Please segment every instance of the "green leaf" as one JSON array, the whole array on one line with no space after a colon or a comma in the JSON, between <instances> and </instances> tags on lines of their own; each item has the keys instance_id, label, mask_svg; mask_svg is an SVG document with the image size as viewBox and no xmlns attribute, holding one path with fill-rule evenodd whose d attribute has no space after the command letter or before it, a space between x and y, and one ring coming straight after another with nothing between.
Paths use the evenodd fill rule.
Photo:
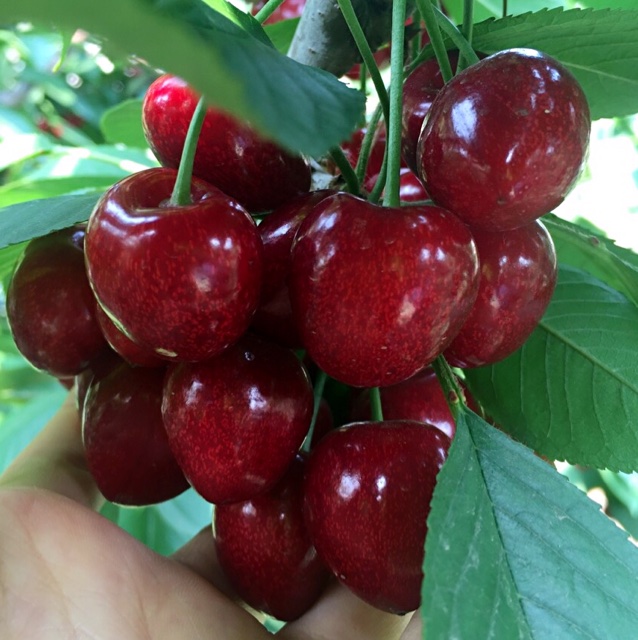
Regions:
<instances>
[{"instance_id":1,"label":"green leaf","mask_svg":"<svg viewBox=\"0 0 638 640\"><path fill-rule=\"evenodd\" d=\"M10 166L51 150L55 147L54 143L46 136L39 134L17 134L4 137L0 143L0 170L3 170Z\"/></svg>"},{"instance_id":2,"label":"green leaf","mask_svg":"<svg viewBox=\"0 0 638 640\"><path fill-rule=\"evenodd\" d=\"M299 18L286 19L273 24L265 25L264 30L277 50L284 54L287 52L290 47L299 22Z\"/></svg>"},{"instance_id":3,"label":"green leaf","mask_svg":"<svg viewBox=\"0 0 638 640\"><path fill-rule=\"evenodd\" d=\"M638 622L638 603L634 595L638 570L638 550L627 541L627 535L602 514L594 503L542 460L472 413L460 416L449 456L438 478L428 522L422 604L426 640L447 640L451 638L511 639L542 638L633 638Z\"/></svg>"},{"instance_id":4,"label":"green leaf","mask_svg":"<svg viewBox=\"0 0 638 640\"><path fill-rule=\"evenodd\" d=\"M103 115L100 122L100 127L106 141L111 144L116 144L120 143L128 146L144 148L148 147L142 126L142 100L134 99L130 99L125 101L106 111Z\"/></svg>"},{"instance_id":5,"label":"green leaf","mask_svg":"<svg viewBox=\"0 0 638 640\"><path fill-rule=\"evenodd\" d=\"M538 327L521 349L505 360L492 366L466 370L466 379L471 391L483 405L488 415L516 438L551 459L615 470L632 471L638 469L638 345L638 309L624 296L585 272L562 265L553 299Z\"/></svg>"},{"instance_id":6,"label":"green leaf","mask_svg":"<svg viewBox=\"0 0 638 640\"><path fill-rule=\"evenodd\" d=\"M613 241L580 226L563 220L553 215L547 215L542 219L551 234L556 247L559 262L587 271L592 275L628 297L638 307L638 255L629 250L616 246Z\"/></svg>"},{"instance_id":7,"label":"green leaf","mask_svg":"<svg viewBox=\"0 0 638 640\"><path fill-rule=\"evenodd\" d=\"M13 272L15 264L22 253L26 245L25 243L19 243L0 249L0 286L4 286L7 282L9 277ZM0 209L0 229L2 226L2 214Z\"/></svg>"},{"instance_id":8,"label":"green leaf","mask_svg":"<svg viewBox=\"0 0 638 640\"><path fill-rule=\"evenodd\" d=\"M538 11L545 8L555 8L564 7L566 3L561 0L517 0L508 2L508 15L517 15L529 12ZM474 21L477 22L492 18L501 18L503 14L503 0L476 0L474 10ZM457 24L461 24L463 17L463 8L464 0L446 0L445 7L447 13Z\"/></svg>"},{"instance_id":9,"label":"green leaf","mask_svg":"<svg viewBox=\"0 0 638 640\"><path fill-rule=\"evenodd\" d=\"M156 552L165 555L169 555L187 542L203 528L211 525L211 505L206 502L191 489L175 498L159 504L146 507L136 508L121 507L112 503L106 503L100 512Z\"/></svg>"},{"instance_id":10,"label":"green leaf","mask_svg":"<svg viewBox=\"0 0 638 640\"><path fill-rule=\"evenodd\" d=\"M64 196L41 200L30 201L0 209L0 249L33 238L42 236L54 231L68 227L76 223L86 221L99 198L100 194Z\"/></svg>"},{"instance_id":11,"label":"green leaf","mask_svg":"<svg viewBox=\"0 0 638 640\"><path fill-rule=\"evenodd\" d=\"M266 34L262 25L249 13L243 11L231 3L224 0L204 0L205 4L226 18L230 20L268 46L272 46L272 43ZM203 21L199 18L190 22L196 26L200 25ZM191 5L194 3L186 1L185 5ZM208 18L214 20L214 14Z\"/></svg>"},{"instance_id":12,"label":"green leaf","mask_svg":"<svg viewBox=\"0 0 638 640\"><path fill-rule=\"evenodd\" d=\"M235 24L214 10L207 13L209 21L196 28L189 21L189 10L199 16L200 3L193 0L165 0L157 3L146 0L89 0L79 3L74 0L23 0L19 3L0 3L0 22L13 23L20 21L54 24L63 29L80 28L107 39L107 43L121 52L138 55L153 65L182 77L204 94L210 103L250 123L258 130L288 148L316 156L347 138L355 127L364 109L365 97L361 92L351 89L326 72L299 64L243 31Z\"/></svg>"},{"instance_id":13,"label":"green leaf","mask_svg":"<svg viewBox=\"0 0 638 640\"><path fill-rule=\"evenodd\" d=\"M494 20L488 20L475 25L473 33L473 48L488 55L509 48L534 48L553 56L573 72L586 94L593 119L624 116L638 112L638 11L576 9L565 11L559 8ZM447 40L447 48L452 48L451 41ZM427 55L434 54L429 46Z\"/></svg>"}]
</instances>

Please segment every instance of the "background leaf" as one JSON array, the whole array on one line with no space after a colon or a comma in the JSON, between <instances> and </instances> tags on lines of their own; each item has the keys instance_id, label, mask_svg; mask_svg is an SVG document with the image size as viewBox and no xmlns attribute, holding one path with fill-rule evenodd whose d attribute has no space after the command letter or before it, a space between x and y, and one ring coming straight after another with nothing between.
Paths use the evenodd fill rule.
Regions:
<instances>
[{"instance_id":1,"label":"background leaf","mask_svg":"<svg viewBox=\"0 0 638 640\"><path fill-rule=\"evenodd\" d=\"M491 54L504 49L526 47L540 50L556 58L574 74L585 91L590 107L592 119L629 115L638 112L638 11L576 9L565 11L559 8L494 20L488 20L475 25L473 33L473 48L486 54ZM434 55L429 47L423 55ZM449 40L448 47L453 48Z\"/></svg>"},{"instance_id":2,"label":"background leaf","mask_svg":"<svg viewBox=\"0 0 638 640\"><path fill-rule=\"evenodd\" d=\"M457 420L457 430L447 461L439 475L428 522L422 605L426 640L447 640L451 638L633 638L638 620L638 604L634 596L638 563L638 550L627 541L627 536L602 514L597 506L549 465L470 412Z\"/></svg>"},{"instance_id":3,"label":"background leaf","mask_svg":"<svg viewBox=\"0 0 638 640\"><path fill-rule=\"evenodd\" d=\"M551 304L538 327L522 348L505 360L494 365L465 371L467 384L490 416L516 438L552 460L566 460L572 463L624 471L638 470L638 343L638 309L621 294L582 271L563 265Z\"/></svg>"},{"instance_id":4,"label":"background leaf","mask_svg":"<svg viewBox=\"0 0 638 640\"><path fill-rule=\"evenodd\" d=\"M299 22L299 18L292 18L294 19L283 20L273 24L265 25L264 30L269 37L273 44L281 53L285 54L289 49L297 27Z\"/></svg>"},{"instance_id":5,"label":"background leaf","mask_svg":"<svg viewBox=\"0 0 638 640\"><path fill-rule=\"evenodd\" d=\"M155 66L181 76L205 95L209 102L249 122L259 130L289 148L316 156L347 138L356 125L363 111L365 99L362 93L348 88L329 73L299 64L243 31L233 22L211 10L207 15L215 14L214 18L196 28L189 22L189 10L201 15L198 8L204 4L195 0L166 0L154 2L139 0L111 0L107 3L91 0L78 3L73 0L59 0L53 4L46 0L22 0L18 3L3 3L0 7L0 22L9 23L28 21L38 24L51 23L65 29L82 28L93 34L105 37L110 45L123 52L137 55Z\"/></svg>"},{"instance_id":6,"label":"background leaf","mask_svg":"<svg viewBox=\"0 0 638 640\"><path fill-rule=\"evenodd\" d=\"M543 221L550 232L556 247L559 262L587 271L592 275L628 297L638 307L638 255L629 250L616 246L613 241L580 226L563 220L553 215L543 216Z\"/></svg>"},{"instance_id":7,"label":"background leaf","mask_svg":"<svg viewBox=\"0 0 638 640\"><path fill-rule=\"evenodd\" d=\"M100 126L106 141L111 144L116 144L120 143L128 146L144 148L148 146L143 130L142 123L142 100L131 99L123 102L105 112L101 119Z\"/></svg>"},{"instance_id":8,"label":"background leaf","mask_svg":"<svg viewBox=\"0 0 638 640\"><path fill-rule=\"evenodd\" d=\"M29 239L42 236L53 231L65 228L79 222L83 222L87 220L100 194L90 194L86 195L72 195L40 200L34 200L11 206L0 210L0 248L19 243Z\"/></svg>"}]
</instances>

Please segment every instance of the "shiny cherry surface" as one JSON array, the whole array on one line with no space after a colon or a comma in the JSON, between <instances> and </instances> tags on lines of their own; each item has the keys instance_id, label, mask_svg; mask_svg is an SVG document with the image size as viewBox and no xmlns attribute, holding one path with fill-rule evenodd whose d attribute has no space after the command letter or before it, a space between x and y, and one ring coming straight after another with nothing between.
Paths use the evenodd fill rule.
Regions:
<instances>
[{"instance_id":1,"label":"shiny cherry surface","mask_svg":"<svg viewBox=\"0 0 638 640\"><path fill-rule=\"evenodd\" d=\"M265 140L252 129L231 116L210 107L206 114L198 142L193 171L194 175L213 184L252 212L271 209L302 192L309 191L311 178L309 165L301 156L290 154L272 142ZM170 75L163 75L148 88L143 105L143 127L149 145L163 166L178 168L188 128L200 96L181 79Z\"/></svg>"},{"instance_id":2,"label":"shiny cherry surface","mask_svg":"<svg viewBox=\"0 0 638 640\"><path fill-rule=\"evenodd\" d=\"M101 492L108 500L121 504L138 506L157 503L174 497L186 490L189 485L171 453L162 420L161 409L164 369L133 368L122 362L105 375L95 378L89 386L84 403L83 418L83 439L88 467Z\"/></svg>"},{"instance_id":3,"label":"shiny cherry surface","mask_svg":"<svg viewBox=\"0 0 638 640\"><path fill-rule=\"evenodd\" d=\"M465 323L444 354L452 365L462 367L476 367L500 361L521 347L541 319L551 299L555 287L557 275L557 262L553 242L545 226L538 220L526 226L505 232L473 231L481 266L478 296Z\"/></svg>"},{"instance_id":4,"label":"shiny cherry surface","mask_svg":"<svg viewBox=\"0 0 638 640\"><path fill-rule=\"evenodd\" d=\"M450 443L449 438L435 427L411 421L387 421L380 423L354 423L340 428L323 438L311 455L306 476L305 491L305 509L307 526L318 553L341 582L361 598L375 607L395 613L403 613L419 608L426 523L437 475L445 460Z\"/></svg>"},{"instance_id":5,"label":"shiny cherry surface","mask_svg":"<svg viewBox=\"0 0 638 640\"><path fill-rule=\"evenodd\" d=\"M216 506L213 521L215 545L220 566L237 593L251 607L284 621L296 620L315 603L330 577L330 572L319 558L310 540L303 517L303 485L306 457L298 454L285 475L272 490L265 494L242 502Z\"/></svg>"},{"instance_id":6,"label":"shiny cherry surface","mask_svg":"<svg viewBox=\"0 0 638 640\"><path fill-rule=\"evenodd\" d=\"M262 264L262 245L255 223L243 208L216 188L200 180L193 180L191 193L194 204L179 207L166 204L171 195L176 174L173 169L149 169L123 179L106 192L96 206L89 220L86 242L86 257L89 279L100 304L121 331L135 342L168 359L196 361L211 357L237 340L246 331L259 300Z\"/></svg>"},{"instance_id":7,"label":"shiny cherry surface","mask_svg":"<svg viewBox=\"0 0 638 640\"><path fill-rule=\"evenodd\" d=\"M449 212L434 206L381 207L347 194L339 194L322 201L302 223L293 246L290 287L293 312L309 357L329 375L349 385L368 387L394 384L411 376L431 362L450 342L462 324L474 300L478 284L478 264L473 240L467 227Z\"/></svg>"},{"instance_id":8,"label":"shiny cherry surface","mask_svg":"<svg viewBox=\"0 0 638 640\"><path fill-rule=\"evenodd\" d=\"M171 365L164 389L163 416L171 447L185 474L197 492L208 501L217 504L247 500L272 488L283 475L302 443L310 425L313 405L313 391L306 370L292 351L249 335L218 356L203 363Z\"/></svg>"},{"instance_id":9,"label":"shiny cherry surface","mask_svg":"<svg viewBox=\"0 0 638 640\"><path fill-rule=\"evenodd\" d=\"M445 86L436 98L425 121L418 144L417 161L421 179L434 201L453 212L470 225L493 230L504 230L522 226L550 211L563 201L582 169L588 146L590 127L590 114L583 90L570 72L553 58L532 49L513 49L497 53L464 70Z\"/></svg>"},{"instance_id":10,"label":"shiny cherry surface","mask_svg":"<svg viewBox=\"0 0 638 640\"><path fill-rule=\"evenodd\" d=\"M87 367L92 360L108 349L96 318L96 301L89 285L84 264L84 228L73 227L30 241L17 265L7 292L7 317L16 345L24 357L36 368L60 378L75 376Z\"/></svg>"}]
</instances>

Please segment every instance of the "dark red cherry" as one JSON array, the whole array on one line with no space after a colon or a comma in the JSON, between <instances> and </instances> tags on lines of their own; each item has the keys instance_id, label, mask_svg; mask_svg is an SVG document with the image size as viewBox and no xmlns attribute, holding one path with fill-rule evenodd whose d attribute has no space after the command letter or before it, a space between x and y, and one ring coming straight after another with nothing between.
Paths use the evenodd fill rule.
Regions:
<instances>
[{"instance_id":1,"label":"dark red cherry","mask_svg":"<svg viewBox=\"0 0 638 640\"><path fill-rule=\"evenodd\" d=\"M313 405L313 391L304 367L292 351L249 335L217 357L201 363L173 365L169 370L164 393L163 416L170 443L175 456L195 490L208 501L217 504L246 500L270 490L282 477L302 443L310 425Z\"/></svg>"},{"instance_id":2,"label":"dark red cherry","mask_svg":"<svg viewBox=\"0 0 638 640\"><path fill-rule=\"evenodd\" d=\"M198 142L193 171L194 175L214 185L251 211L259 211L272 209L310 188L311 173L308 163L300 156L289 153L274 143L264 139L248 126L229 115L211 107L207 111ZM170 75L163 75L148 88L143 105L143 125L148 144L164 167L178 168L188 128L200 96L181 79Z\"/></svg>"},{"instance_id":3,"label":"dark red cherry","mask_svg":"<svg viewBox=\"0 0 638 640\"><path fill-rule=\"evenodd\" d=\"M17 266L7 291L6 307L8 322L17 347L22 354L33 366L58 378L75 376L88 366L90 362L108 348L96 318L96 301L89 285L84 264L84 227L73 227L30 241Z\"/></svg>"},{"instance_id":4,"label":"dark red cherry","mask_svg":"<svg viewBox=\"0 0 638 640\"><path fill-rule=\"evenodd\" d=\"M302 223L293 246L293 266L290 282L291 299L297 324L309 356L330 376L349 385L368 387L394 384L411 376L431 362L449 343L459 330L474 300L478 284L478 265L474 244L468 228L449 212L433 206L380 207L348 194L337 194L320 202Z\"/></svg>"},{"instance_id":5,"label":"dark red cherry","mask_svg":"<svg viewBox=\"0 0 638 640\"><path fill-rule=\"evenodd\" d=\"M528 225L506 232L473 231L481 265L478 296L463 326L444 354L452 365L462 367L476 367L500 361L521 347L541 319L551 299L556 284L557 272L556 254L551 237L543 224L538 220Z\"/></svg>"},{"instance_id":6,"label":"dark red cherry","mask_svg":"<svg viewBox=\"0 0 638 640\"><path fill-rule=\"evenodd\" d=\"M590 116L585 94L571 72L551 57L532 49L513 49L494 54L458 74L438 94L425 121L418 144L417 159L420 176L427 191L435 202L452 211L468 224L492 230L505 230L525 225L559 205L573 186L583 166L589 140Z\"/></svg>"},{"instance_id":7,"label":"dark red cherry","mask_svg":"<svg viewBox=\"0 0 638 640\"><path fill-rule=\"evenodd\" d=\"M83 439L88 468L105 498L113 502L126 505L147 505L167 500L178 495L189 487L170 450L161 415L162 390L165 373L164 369L133 368L124 362L102 377L95 378L90 385L84 402L83 419Z\"/></svg>"},{"instance_id":8,"label":"dark red cherry","mask_svg":"<svg viewBox=\"0 0 638 640\"><path fill-rule=\"evenodd\" d=\"M194 361L207 359L234 343L247 329L259 300L262 266L262 244L254 221L243 208L216 188L200 180L193 180L191 191L193 204L185 206L172 206L168 204L177 174L173 169L148 169L123 179L106 192L97 204L89 220L86 242L86 259L89 279L100 304L122 332L134 342L167 359Z\"/></svg>"},{"instance_id":9,"label":"dark red cherry","mask_svg":"<svg viewBox=\"0 0 638 640\"><path fill-rule=\"evenodd\" d=\"M435 427L412 421L388 421L350 424L328 434L311 454L305 482L305 506L307 527L317 551L339 580L361 598L375 607L395 613L403 613L417 609L420 602L426 523L437 475L445 460L450 439Z\"/></svg>"},{"instance_id":10,"label":"dark red cherry","mask_svg":"<svg viewBox=\"0 0 638 640\"><path fill-rule=\"evenodd\" d=\"M237 593L251 607L284 621L296 620L315 603L330 577L330 572L319 558L310 540L303 518L303 488L305 456L297 455L285 475L272 490L265 494L242 502L216 506L213 523L216 550L220 566Z\"/></svg>"}]
</instances>

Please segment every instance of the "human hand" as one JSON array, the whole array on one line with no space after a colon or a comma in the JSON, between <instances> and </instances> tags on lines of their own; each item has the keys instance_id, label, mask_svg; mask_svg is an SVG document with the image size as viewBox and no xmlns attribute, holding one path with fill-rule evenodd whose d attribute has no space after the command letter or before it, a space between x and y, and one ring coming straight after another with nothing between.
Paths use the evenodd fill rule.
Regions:
<instances>
[{"instance_id":1,"label":"human hand","mask_svg":"<svg viewBox=\"0 0 638 640\"><path fill-rule=\"evenodd\" d=\"M63 640L67 638L93 638L101 640L194 640L198 639L235 640L260 640L271 635L251 613L243 608L225 580L217 563L209 526L169 558L160 556L96 512L103 501L86 467L81 440L80 420L71 393L62 407L34 441L0 478L0 637L4 640ZM331 585L312 608L298 620L285 626L277 635L281 640L417 640L420 636L419 615L399 617L373 609L337 583Z\"/></svg>"}]
</instances>

